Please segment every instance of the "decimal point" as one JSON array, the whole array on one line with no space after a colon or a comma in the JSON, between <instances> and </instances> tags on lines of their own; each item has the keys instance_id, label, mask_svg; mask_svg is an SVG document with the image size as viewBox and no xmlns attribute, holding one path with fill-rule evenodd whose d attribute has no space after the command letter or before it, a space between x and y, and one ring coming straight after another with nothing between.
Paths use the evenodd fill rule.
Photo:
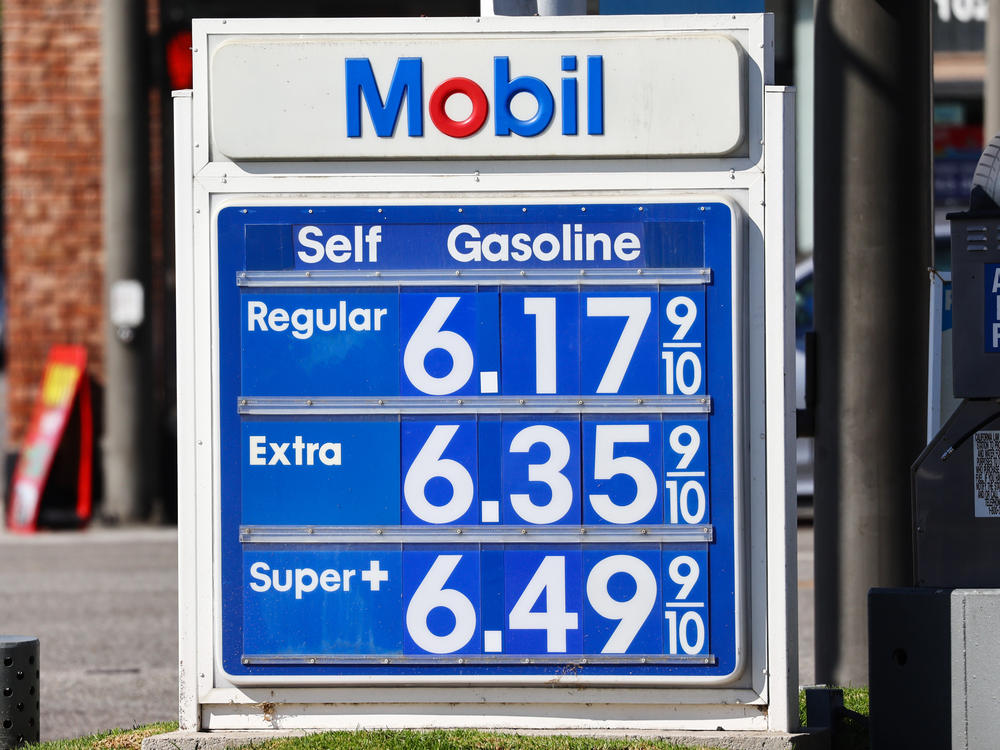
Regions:
<instances>
[{"instance_id":1,"label":"decimal point","mask_svg":"<svg viewBox=\"0 0 1000 750\"><path fill-rule=\"evenodd\" d=\"M498 630L484 630L483 634L484 652L491 653L500 653L502 650L502 631Z\"/></svg>"},{"instance_id":2,"label":"decimal point","mask_svg":"<svg viewBox=\"0 0 1000 750\"><path fill-rule=\"evenodd\" d=\"M481 503L481 514L483 523L500 523L500 503L496 500L483 500Z\"/></svg>"},{"instance_id":3,"label":"decimal point","mask_svg":"<svg viewBox=\"0 0 1000 750\"><path fill-rule=\"evenodd\" d=\"M494 394L499 392L499 380L497 371L484 371L480 373L480 392L484 394Z\"/></svg>"}]
</instances>

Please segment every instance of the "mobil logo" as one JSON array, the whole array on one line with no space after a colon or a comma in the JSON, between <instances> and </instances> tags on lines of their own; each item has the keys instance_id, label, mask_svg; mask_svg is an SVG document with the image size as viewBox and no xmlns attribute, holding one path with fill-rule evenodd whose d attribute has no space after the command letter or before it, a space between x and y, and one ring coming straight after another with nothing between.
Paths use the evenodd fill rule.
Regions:
<instances>
[{"instance_id":1,"label":"mobil logo","mask_svg":"<svg viewBox=\"0 0 1000 750\"><path fill-rule=\"evenodd\" d=\"M509 56L494 56L492 66L492 80L484 84L462 76L449 77L434 86L426 102L426 111L434 127L443 134L456 138L465 138L480 132L492 115L493 131L496 136L536 136L546 131L557 117L564 136L578 136L582 127L588 136L604 135L604 76L602 55L563 55L552 63L559 78L558 92L554 92L542 78L532 75L514 74ZM396 61L392 79L387 83L376 79L370 58L346 58L345 63L347 134L350 138L362 138L362 109L367 110L376 135L383 138L393 138L403 109L406 109L407 137L424 136L425 87L423 57L399 57ZM461 119L454 118L445 108L450 98L460 94L471 102L471 113ZM534 99L535 109L533 115L520 117L512 110L512 101L521 95ZM580 84L586 92L584 112L580 111Z\"/></svg>"}]
</instances>

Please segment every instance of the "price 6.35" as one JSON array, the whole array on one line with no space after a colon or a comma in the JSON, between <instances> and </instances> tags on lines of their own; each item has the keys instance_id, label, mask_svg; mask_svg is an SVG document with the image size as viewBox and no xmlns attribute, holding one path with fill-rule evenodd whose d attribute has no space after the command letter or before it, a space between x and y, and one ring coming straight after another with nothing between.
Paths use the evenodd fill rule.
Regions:
<instances>
[{"instance_id":1,"label":"price 6.35","mask_svg":"<svg viewBox=\"0 0 1000 750\"><path fill-rule=\"evenodd\" d=\"M707 421L703 418L652 420L626 416L604 420L540 416L487 420L458 419L451 421L407 420L402 423L402 520L404 524L661 524L700 524L709 522L709 451Z\"/></svg>"}]
</instances>

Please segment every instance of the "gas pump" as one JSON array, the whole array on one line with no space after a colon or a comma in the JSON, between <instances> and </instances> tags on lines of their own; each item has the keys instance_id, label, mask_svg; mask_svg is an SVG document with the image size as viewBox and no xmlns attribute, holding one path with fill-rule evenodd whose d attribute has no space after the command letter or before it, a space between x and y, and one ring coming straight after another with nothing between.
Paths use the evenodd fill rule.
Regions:
<instances>
[{"instance_id":1,"label":"gas pump","mask_svg":"<svg viewBox=\"0 0 1000 750\"><path fill-rule=\"evenodd\" d=\"M869 668L872 714L871 733L872 747L938 747L969 748L994 746L1000 725L993 698L1000 689L1000 639L996 638L996 623L1000 617L1000 338L1000 139L999 135L990 142L978 163L968 210L947 214L951 225L954 396L963 400L912 466L913 588L873 589L869 595ZM914 716L932 716L935 720L914 722Z\"/></svg>"}]
</instances>

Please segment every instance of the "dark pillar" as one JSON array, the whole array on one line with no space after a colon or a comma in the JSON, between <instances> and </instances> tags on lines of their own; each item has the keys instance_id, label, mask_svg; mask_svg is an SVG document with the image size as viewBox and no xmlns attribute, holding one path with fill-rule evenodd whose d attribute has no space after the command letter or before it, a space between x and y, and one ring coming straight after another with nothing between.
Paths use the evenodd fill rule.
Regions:
<instances>
[{"instance_id":1,"label":"dark pillar","mask_svg":"<svg viewBox=\"0 0 1000 750\"><path fill-rule=\"evenodd\" d=\"M105 423L103 441L104 491L103 516L122 522L146 520L150 511L151 484L156 468L156 431L151 427L152 395L150 372L151 348L149 330L150 231L149 227L150 195L146 4L127 0L102 0L103 231L105 258L106 360ZM125 315L127 322L123 324L120 296L121 282L132 282L132 289L142 290L138 316Z\"/></svg>"},{"instance_id":2,"label":"dark pillar","mask_svg":"<svg viewBox=\"0 0 1000 750\"><path fill-rule=\"evenodd\" d=\"M932 219L931 138L931 33L929 0L817 0L815 26L815 316L818 348L815 492L816 681L842 685L868 684L867 595L869 588L912 585L910 467L925 444L928 295L927 268L931 263Z\"/></svg>"}]
</instances>

